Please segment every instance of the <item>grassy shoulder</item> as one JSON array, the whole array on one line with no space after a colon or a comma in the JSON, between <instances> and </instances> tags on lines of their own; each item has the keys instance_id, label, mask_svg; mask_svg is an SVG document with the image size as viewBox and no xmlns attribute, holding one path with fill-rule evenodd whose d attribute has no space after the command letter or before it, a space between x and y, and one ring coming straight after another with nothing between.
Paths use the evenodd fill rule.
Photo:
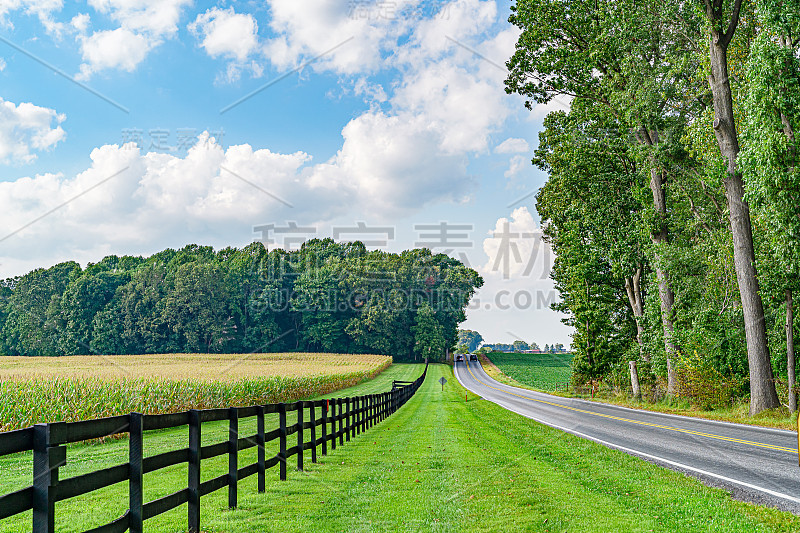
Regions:
<instances>
[{"instance_id":1,"label":"grassy shoulder","mask_svg":"<svg viewBox=\"0 0 800 533\"><path fill-rule=\"evenodd\" d=\"M790 430L795 431L798 423L796 415L792 415L786 408L766 410L754 416L749 415L749 405L739 404L726 409L702 410L694 408L686 401L679 399L667 399L654 403L638 400L622 394L615 394L611 392L600 392L593 397L587 394L578 394L564 389L562 375L565 371L569 377L569 363L559 372L535 361L526 365L523 357L506 360L503 354L493 353L489 356L481 355L480 359L487 373L499 382L518 387L562 396L602 402L631 408L700 418Z\"/></svg>"},{"instance_id":2,"label":"grassy shoulder","mask_svg":"<svg viewBox=\"0 0 800 533\"><path fill-rule=\"evenodd\" d=\"M202 524L207 533L259 532L420 531L534 531L600 532L613 531L784 532L800 530L800 517L731 500L724 491L707 488L698 481L536 423L467 393L458 383L448 365L432 365L427 381L411 401L396 414L312 465L307 456L305 472L290 469L288 482L279 482L275 470L270 471L265 494L257 494L254 477L239 484L240 507L227 511L225 490L202 499ZM115 490L60 509L58 531L79 531L98 523L126 506L126 488L111 487ZM394 365L377 379L343 393L350 395L382 390L391 379L410 379L422 371L419 365ZM148 532L185 532L185 506L146 523ZM147 490L173 490L185 482L185 471L145 477ZM96 460L117 444L89 447L86 458ZM224 472L226 464L210 465L203 464L203 480ZM15 525L0 522L0 532L28 530L29 521ZM443 392L438 380L442 376L448 380ZM0 464L3 473L8 465Z\"/></svg>"}]
</instances>

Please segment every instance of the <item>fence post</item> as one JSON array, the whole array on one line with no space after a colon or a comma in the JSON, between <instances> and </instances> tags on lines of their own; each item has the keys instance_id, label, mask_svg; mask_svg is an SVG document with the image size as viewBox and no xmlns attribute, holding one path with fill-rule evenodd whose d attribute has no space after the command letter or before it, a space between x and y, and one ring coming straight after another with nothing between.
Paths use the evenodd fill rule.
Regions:
<instances>
[{"instance_id":1,"label":"fence post","mask_svg":"<svg viewBox=\"0 0 800 533\"><path fill-rule=\"evenodd\" d=\"M321 452L323 456L327 456L327 446L328 442L327 427L327 417L329 405L330 405L329 400L325 399L327 400L323 400L324 404L322 406L321 412L322 418L321 422L322 442L322 448Z\"/></svg>"},{"instance_id":2,"label":"fence post","mask_svg":"<svg viewBox=\"0 0 800 533\"><path fill-rule=\"evenodd\" d=\"M338 426L338 430L339 444L343 446L344 440L344 428L343 405L343 399L339 398L337 401L337 410Z\"/></svg>"},{"instance_id":3,"label":"fence post","mask_svg":"<svg viewBox=\"0 0 800 533\"><path fill-rule=\"evenodd\" d=\"M303 406L303 402L299 400L296 404L297 418L297 467L298 471L303 471L303 459L304 437L303 424L304 426Z\"/></svg>"},{"instance_id":4,"label":"fence post","mask_svg":"<svg viewBox=\"0 0 800 533\"><path fill-rule=\"evenodd\" d=\"M238 463L239 417L238 408L232 406L229 410L229 429L228 450L229 460L228 483L228 504L230 509L236 508L238 503Z\"/></svg>"},{"instance_id":5,"label":"fence post","mask_svg":"<svg viewBox=\"0 0 800 533\"><path fill-rule=\"evenodd\" d=\"M191 533L200 533L200 502L201 456L201 418L199 410L189 410L189 451L188 474L188 531Z\"/></svg>"},{"instance_id":6,"label":"fence post","mask_svg":"<svg viewBox=\"0 0 800 533\"><path fill-rule=\"evenodd\" d=\"M360 396L359 399L359 415L357 426L357 434L363 433L364 429L364 423L366 412L366 396Z\"/></svg>"},{"instance_id":7,"label":"fence post","mask_svg":"<svg viewBox=\"0 0 800 533\"><path fill-rule=\"evenodd\" d=\"M55 423L51 424L34 424L33 504L33 520L32 527L33 533L55 533L55 501L54 488L58 483L58 468L66 463L66 447L53 444L52 433L55 426L62 423Z\"/></svg>"},{"instance_id":8,"label":"fence post","mask_svg":"<svg viewBox=\"0 0 800 533\"><path fill-rule=\"evenodd\" d=\"M311 459L312 463L317 463L317 451L316 428L317 419L316 414L316 401L311 401L309 406L311 427L310 428L310 439L312 444L311 451Z\"/></svg>"},{"instance_id":9,"label":"fence post","mask_svg":"<svg viewBox=\"0 0 800 533\"><path fill-rule=\"evenodd\" d=\"M330 421L331 425L331 449L334 450L336 449L337 439L337 416L338 411L336 407L339 400L337 399L333 399L330 401L331 413L331 417Z\"/></svg>"},{"instance_id":10,"label":"fence post","mask_svg":"<svg viewBox=\"0 0 800 533\"><path fill-rule=\"evenodd\" d=\"M367 412L367 402L368 396L361 396L359 399L359 407L360 405L359 413L358 434L363 433L365 429L365 425Z\"/></svg>"},{"instance_id":11,"label":"fence post","mask_svg":"<svg viewBox=\"0 0 800 533\"><path fill-rule=\"evenodd\" d=\"M131 413L129 416L129 466L129 529L130 533L143 533L143 416L139 413Z\"/></svg>"},{"instance_id":12,"label":"fence post","mask_svg":"<svg viewBox=\"0 0 800 533\"><path fill-rule=\"evenodd\" d=\"M264 406L260 405L257 408L257 436L258 476L258 493L265 493L265 429Z\"/></svg>"},{"instance_id":13,"label":"fence post","mask_svg":"<svg viewBox=\"0 0 800 533\"><path fill-rule=\"evenodd\" d=\"M366 396L367 413L366 411L365 429L370 429L372 425L372 419L374 406L373 403L374 395L371 394Z\"/></svg>"},{"instance_id":14,"label":"fence post","mask_svg":"<svg viewBox=\"0 0 800 533\"><path fill-rule=\"evenodd\" d=\"M287 429L286 418L286 404L283 403L278 404L279 416L279 434L280 432L279 441L279 452L278 456L280 465L280 480L287 480L287 459L286 455L287 449L287 437L286 433Z\"/></svg>"},{"instance_id":15,"label":"fence post","mask_svg":"<svg viewBox=\"0 0 800 533\"><path fill-rule=\"evenodd\" d=\"M346 433L345 437L346 443L350 441L352 427L351 426L352 413L351 410L351 400L348 396L345 400L345 407L346 411L345 416L345 433Z\"/></svg>"},{"instance_id":16,"label":"fence post","mask_svg":"<svg viewBox=\"0 0 800 533\"><path fill-rule=\"evenodd\" d=\"M361 427L361 421L363 402L363 397L356 396L358 397L354 397L354 405L353 409L354 413L353 422L353 436L355 437L359 435Z\"/></svg>"}]
</instances>

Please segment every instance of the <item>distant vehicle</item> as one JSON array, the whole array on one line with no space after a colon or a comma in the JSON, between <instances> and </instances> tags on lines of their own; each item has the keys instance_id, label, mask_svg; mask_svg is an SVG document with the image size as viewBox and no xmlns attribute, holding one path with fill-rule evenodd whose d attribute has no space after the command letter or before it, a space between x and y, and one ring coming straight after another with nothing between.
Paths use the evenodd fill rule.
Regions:
<instances>
[{"instance_id":1,"label":"distant vehicle","mask_svg":"<svg viewBox=\"0 0 800 533\"><path fill-rule=\"evenodd\" d=\"M478 361L478 359L477 354L473 354L475 353L471 354L470 355L469 360L472 361Z\"/></svg>"},{"instance_id":2,"label":"distant vehicle","mask_svg":"<svg viewBox=\"0 0 800 533\"><path fill-rule=\"evenodd\" d=\"M463 362L464 360L464 356L461 354L457 354L455 357L455 361L458 362Z\"/></svg>"}]
</instances>

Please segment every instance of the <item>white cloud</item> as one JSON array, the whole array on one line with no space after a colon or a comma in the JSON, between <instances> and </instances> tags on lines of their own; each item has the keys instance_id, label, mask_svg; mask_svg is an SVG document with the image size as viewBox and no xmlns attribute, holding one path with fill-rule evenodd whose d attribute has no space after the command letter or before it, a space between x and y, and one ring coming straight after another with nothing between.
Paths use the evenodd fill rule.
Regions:
<instances>
[{"instance_id":1,"label":"white cloud","mask_svg":"<svg viewBox=\"0 0 800 533\"><path fill-rule=\"evenodd\" d=\"M227 10L223 10L215 7L197 16L194 22L189 25L189 30L197 37L201 39L201 45L211 58L223 57L232 58L241 62L246 60L258 47L258 27L255 18L249 14L237 14L232 7Z\"/></svg>"},{"instance_id":2,"label":"white cloud","mask_svg":"<svg viewBox=\"0 0 800 533\"><path fill-rule=\"evenodd\" d=\"M538 227L526 206L515 209L511 214L510 219L504 217L497 220L494 230L490 232L490 236L484 239L483 246L484 251L488 257L488 261L480 270L488 276L499 276L505 279L519 278L542 279L547 279L552 268L554 256L551 246L543 239L542 229Z\"/></svg>"},{"instance_id":3,"label":"white cloud","mask_svg":"<svg viewBox=\"0 0 800 533\"><path fill-rule=\"evenodd\" d=\"M0 58L0 72L2 72L6 67L6 63L4 59L2 58Z\"/></svg>"},{"instance_id":4,"label":"white cloud","mask_svg":"<svg viewBox=\"0 0 800 533\"><path fill-rule=\"evenodd\" d=\"M494 148L494 153L505 154L526 153L530 151L530 146L526 140L519 138L508 138Z\"/></svg>"},{"instance_id":5,"label":"white cloud","mask_svg":"<svg viewBox=\"0 0 800 533\"><path fill-rule=\"evenodd\" d=\"M52 149L57 143L65 138L66 134L60 125L67 117L63 114L58 114L55 110L37 106L31 103L22 103L18 105L0 98L0 163L29 163L35 160L37 156L32 152Z\"/></svg>"},{"instance_id":6,"label":"white cloud","mask_svg":"<svg viewBox=\"0 0 800 533\"><path fill-rule=\"evenodd\" d=\"M184 158L162 153L142 153L132 143L124 146L107 145L91 151L91 167L71 178L58 174L38 175L0 183L0 226L10 232L67 201L66 205L5 241L1 250L2 277L12 274L5 269L14 257L25 257L26 262L18 268L30 268L65 259L97 260L110 251L129 253L150 253L168 246L181 246L188 242L210 242L218 246L253 241L252 226L267 221L281 222L287 219L321 220L338 215L345 206L327 188L314 185L303 167L311 160L306 153L280 154L265 150L255 150L248 145L231 146L226 151L205 133Z\"/></svg>"},{"instance_id":7,"label":"white cloud","mask_svg":"<svg viewBox=\"0 0 800 533\"><path fill-rule=\"evenodd\" d=\"M431 124L442 132L442 149L449 153L485 150L488 146L489 137L508 117L510 110L503 98L504 94L492 80L482 79L467 67L456 65L452 61L443 59L406 75L391 101L395 107L426 118Z\"/></svg>"},{"instance_id":8,"label":"white cloud","mask_svg":"<svg viewBox=\"0 0 800 533\"><path fill-rule=\"evenodd\" d=\"M123 27L136 32L146 33L158 38L174 36L178 28L177 24L184 8L192 4L194 0L89 0L89 5L99 12L109 16Z\"/></svg>"},{"instance_id":9,"label":"white cloud","mask_svg":"<svg viewBox=\"0 0 800 533\"><path fill-rule=\"evenodd\" d=\"M221 57L229 59L224 76L218 76L218 81L232 82L238 80L243 72L248 71L256 78L263 74L263 64L250 57L263 47L259 42L257 22L252 15L236 13L232 7L227 10L223 10L215 7L199 15L188 27L189 31L196 37L201 40L200 45L210 57L215 58Z\"/></svg>"},{"instance_id":10,"label":"white cloud","mask_svg":"<svg viewBox=\"0 0 800 533\"><path fill-rule=\"evenodd\" d=\"M142 62L153 45L146 37L124 28L118 28L114 30L99 31L83 39L82 50L84 62L81 66L81 79L88 79L92 73L105 69L114 68L132 72Z\"/></svg>"},{"instance_id":11,"label":"white cloud","mask_svg":"<svg viewBox=\"0 0 800 533\"><path fill-rule=\"evenodd\" d=\"M312 175L315 183L350 192L359 202L359 208L385 218L414 211L426 204L438 201L464 201L472 191L473 180L466 172L467 160L465 156L444 154L439 147L442 143L441 133L422 116L404 115L400 117L387 115L379 111L366 113L350 121L342 131L344 142L342 148L332 160L325 164L316 166Z\"/></svg>"},{"instance_id":12,"label":"white cloud","mask_svg":"<svg viewBox=\"0 0 800 533\"><path fill-rule=\"evenodd\" d=\"M543 240L541 230L526 207L519 207L508 216L497 219L494 229L482 243L488 261L479 269L485 281L484 286L478 291L468 307L468 319L462 327L478 330L490 342L510 342L518 338L528 341L532 340L541 344L559 342L569 345L571 329L560 322L561 315L550 311L550 305L558 301L559 296L553 282L549 277L555 257L548 243Z\"/></svg>"},{"instance_id":13,"label":"white cloud","mask_svg":"<svg viewBox=\"0 0 800 533\"><path fill-rule=\"evenodd\" d=\"M88 14L83 13L76 15L72 18L70 22L70 26L80 35L85 35L91 23L91 20Z\"/></svg>"},{"instance_id":14,"label":"white cloud","mask_svg":"<svg viewBox=\"0 0 800 533\"><path fill-rule=\"evenodd\" d=\"M270 26L276 36L267 42L265 52L270 61L278 68L285 69L293 67L308 59L318 58L311 67L316 70L330 70L337 73L349 75L377 70L382 67L384 53L394 48L399 37L407 32L412 21L402 16L403 10L417 4L419 0L398 0L394 2L377 2L366 7L364 3L335 0L268 0L270 11Z\"/></svg>"},{"instance_id":15,"label":"white cloud","mask_svg":"<svg viewBox=\"0 0 800 533\"><path fill-rule=\"evenodd\" d=\"M380 103L386 102L388 98L382 85L368 81L367 78L362 76L357 79L353 87L354 94L364 97L366 103L371 103L375 102Z\"/></svg>"},{"instance_id":16,"label":"white cloud","mask_svg":"<svg viewBox=\"0 0 800 533\"><path fill-rule=\"evenodd\" d=\"M509 166L508 170L505 171L504 176L509 179L513 179L522 171L528 167L528 162L526 158L519 155L515 155L510 159Z\"/></svg>"},{"instance_id":17,"label":"white cloud","mask_svg":"<svg viewBox=\"0 0 800 533\"><path fill-rule=\"evenodd\" d=\"M376 112L353 119L343 130L344 142L340 152L328 162L312 165L310 156L303 152L282 154L241 144L224 149L205 132L183 158L156 152L142 153L134 144L102 146L91 151L91 167L71 178L58 174L43 174L0 183L0 226L11 231L64 203L69 203L5 241L0 256L1 278L61 260L96 261L106 253L150 253L163 248L197 241L217 245L243 244L254 239L252 226L271 222L282 224L287 220L298 220L305 224L326 223L356 210L379 218L416 211L425 204L445 200L458 201L468 194L473 181L465 171L466 160L452 156L442 157L438 150L437 132L418 119L392 117ZM13 257L26 257L23 263Z\"/></svg>"},{"instance_id":18,"label":"white cloud","mask_svg":"<svg viewBox=\"0 0 800 533\"><path fill-rule=\"evenodd\" d=\"M192 0L89 0L89 4L97 11L109 17L120 25L117 29L99 31L89 35L80 35L84 63L80 67L79 79L88 79L92 74L105 69L120 69L132 72L145 58L148 53L166 39L174 37L178 29L177 25L184 8L192 3ZM88 19L74 18L72 24L79 31L84 31L88 25Z\"/></svg>"},{"instance_id":19,"label":"white cloud","mask_svg":"<svg viewBox=\"0 0 800 533\"><path fill-rule=\"evenodd\" d=\"M62 9L63 5L63 0L2 0L0 3L0 26L13 28L13 25L7 18L8 13L18 10L24 10L26 14L37 16L39 20L49 34L59 36L64 29L64 25L53 20L53 13Z\"/></svg>"}]
</instances>

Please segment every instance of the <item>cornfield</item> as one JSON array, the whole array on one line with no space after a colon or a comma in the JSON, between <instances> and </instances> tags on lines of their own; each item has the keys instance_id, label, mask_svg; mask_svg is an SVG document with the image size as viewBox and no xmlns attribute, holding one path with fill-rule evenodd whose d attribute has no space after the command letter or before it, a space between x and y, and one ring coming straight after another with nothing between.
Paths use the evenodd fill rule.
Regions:
<instances>
[{"instance_id":1,"label":"cornfield","mask_svg":"<svg viewBox=\"0 0 800 533\"><path fill-rule=\"evenodd\" d=\"M295 400L324 394L353 385L377 375L391 364L391 357L375 355L291 354L218 355L182 354L131 356L76 356L57 358L0 357L0 431L9 431L41 422L74 421L139 412L148 414L178 412L187 410L251 405Z\"/></svg>"}]
</instances>

